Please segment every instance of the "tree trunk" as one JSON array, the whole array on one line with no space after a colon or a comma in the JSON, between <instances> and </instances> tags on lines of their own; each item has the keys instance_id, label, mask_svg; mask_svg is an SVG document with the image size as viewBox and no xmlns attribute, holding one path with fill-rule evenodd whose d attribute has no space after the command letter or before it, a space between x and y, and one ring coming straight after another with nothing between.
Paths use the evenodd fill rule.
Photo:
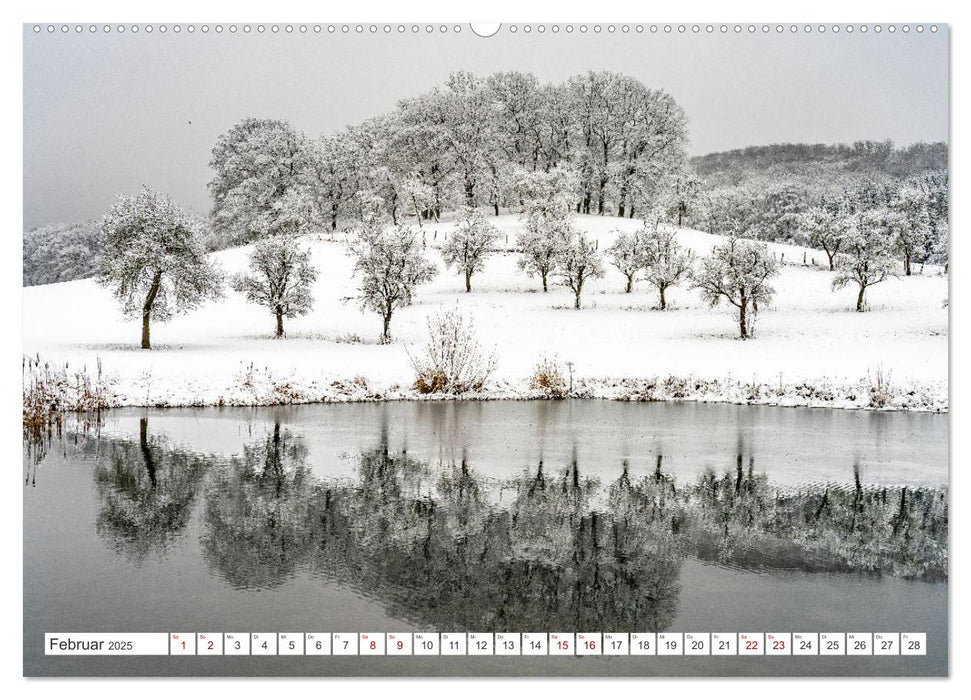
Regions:
<instances>
[{"instance_id":1,"label":"tree trunk","mask_svg":"<svg viewBox=\"0 0 971 700\"><path fill-rule=\"evenodd\" d=\"M748 325L746 312L747 310L748 300L744 293L741 297L739 309L739 319L740 339L748 339Z\"/></svg>"},{"instance_id":2,"label":"tree trunk","mask_svg":"<svg viewBox=\"0 0 971 700\"><path fill-rule=\"evenodd\" d=\"M548 273L545 272L541 273L542 283L543 292L545 293L548 291L547 278L547 274Z\"/></svg>"},{"instance_id":3,"label":"tree trunk","mask_svg":"<svg viewBox=\"0 0 971 700\"><path fill-rule=\"evenodd\" d=\"M153 278L149 291L143 306L141 346L142 349L151 349L150 336L150 320L152 307L160 289L162 273L158 270Z\"/></svg>"},{"instance_id":4,"label":"tree trunk","mask_svg":"<svg viewBox=\"0 0 971 700\"><path fill-rule=\"evenodd\" d=\"M626 277L627 281L625 289L625 293L631 293L632 289L633 279L633 275L629 275L627 276Z\"/></svg>"},{"instance_id":5,"label":"tree trunk","mask_svg":"<svg viewBox=\"0 0 971 700\"><path fill-rule=\"evenodd\" d=\"M494 202L494 214L495 216L499 216L499 204L498 202Z\"/></svg>"},{"instance_id":6,"label":"tree trunk","mask_svg":"<svg viewBox=\"0 0 971 700\"><path fill-rule=\"evenodd\" d=\"M383 315L383 326L382 341L387 342L391 341L390 330L390 326L392 315L392 310L388 304Z\"/></svg>"},{"instance_id":7,"label":"tree trunk","mask_svg":"<svg viewBox=\"0 0 971 700\"><path fill-rule=\"evenodd\" d=\"M835 252L833 253L826 251L828 257L829 265L829 269L831 272L835 270L834 259L835 261Z\"/></svg>"},{"instance_id":8,"label":"tree trunk","mask_svg":"<svg viewBox=\"0 0 971 700\"><path fill-rule=\"evenodd\" d=\"M678 216L678 228L682 227L683 219L683 211L679 209Z\"/></svg>"},{"instance_id":9,"label":"tree trunk","mask_svg":"<svg viewBox=\"0 0 971 700\"><path fill-rule=\"evenodd\" d=\"M465 275L465 279L466 293L471 292L471 272L466 270Z\"/></svg>"},{"instance_id":10,"label":"tree trunk","mask_svg":"<svg viewBox=\"0 0 971 700\"><path fill-rule=\"evenodd\" d=\"M622 219L625 215L626 208L623 194L618 205L618 211L617 216Z\"/></svg>"},{"instance_id":11,"label":"tree trunk","mask_svg":"<svg viewBox=\"0 0 971 700\"><path fill-rule=\"evenodd\" d=\"M275 311L276 321L276 328L275 337L279 338L283 337L284 332L283 323L283 312L281 308L277 307Z\"/></svg>"},{"instance_id":12,"label":"tree trunk","mask_svg":"<svg viewBox=\"0 0 971 700\"><path fill-rule=\"evenodd\" d=\"M660 309L665 311L666 307L665 288L663 285L659 287Z\"/></svg>"},{"instance_id":13,"label":"tree trunk","mask_svg":"<svg viewBox=\"0 0 971 700\"><path fill-rule=\"evenodd\" d=\"M635 205L631 204L629 212L629 218L632 219L635 217Z\"/></svg>"},{"instance_id":14,"label":"tree trunk","mask_svg":"<svg viewBox=\"0 0 971 700\"><path fill-rule=\"evenodd\" d=\"M911 276L911 255L906 253L904 260L904 264L905 276Z\"/></svg>"},{"instance_id":15,"label":"tree trunk","mask_svg":"<svg viewBox=\"0 0 971 700\"><path fill-rule=\"evenodd\" d=\"M858 312L864 312L864 303L865 285L861 285L860 288L857 301L856 310Z\"/></svg>"},{"instance_id":16,"label":"tree trunk","mask_svg":"<svg viewBox=\"0 0 971 700\"><path fill-rule=\"evenodd\" d=\"M581 291L582 287L578 286L575 295L575 309L579 310L581 307Z\"/></svg>"},{"instance_id":17,"label":"tree trunk","mask_svg":"<svg viewBox=\"0 0 971 700\"><path fill-rule=\"evenodd\" d=\"M146 470L151 484L154 489L157 484L156 468L155 461L149 446L148 437L148 418L144 417L140 419L140 447Z\"/></svg>"}]
</instances>

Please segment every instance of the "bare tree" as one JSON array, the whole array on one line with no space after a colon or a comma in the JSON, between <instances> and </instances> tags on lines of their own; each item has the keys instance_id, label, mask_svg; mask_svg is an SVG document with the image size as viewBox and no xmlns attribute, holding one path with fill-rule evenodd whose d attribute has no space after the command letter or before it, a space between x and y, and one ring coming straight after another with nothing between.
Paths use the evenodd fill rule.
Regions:
<instances>
[{"instance_id":1,"label":"bare tree","mask_svg":"<svg viewBox=\"0 0 971 700\"><path fill-rule=\"evenodd\" d=\"M150 350L150 325L152 320L165 321L175 315L195 308L207 300L221 298L223 276L219 269L208 260L201 242L201 224L188 215L169 198L148 188L134 196L121 196L100 221L102 254L98 277L101 285L112 289L114 295L121 303L126 316L142 318L141 348Z\"/></svg>"},{"instance_id":2,"label":"bare tree","mask_svg":"<svg viewBox=\"0 0 971 700\"><path fill-rule=\"evenodd\" d=\"M735 230L724 244L715 246L709 256L702 259L699 268L693 275L693 286L701 291L703 297L713 307L718 305L723 299L738 310L739 338L744 339L752 338L755 318L760 307L769 304L775 291L768 281L779 274L779 266L765 244L740 238Z\"/></svg>"},{"instance_id":3,"label":"bare tree","mask_svg":"<svg viewBox=\"0 0 971 700\"><path fill-rule=\"evenodd\" d=\"M479 210L465 206L460 213L458 222L452 236L447 240L442 249L443 261L450 266L454 265L459 272L464 275L466 292L471 292L471 276L482 269L486 258L493 249L500 232L489 223Z\"/></svg>"}]
</instances>

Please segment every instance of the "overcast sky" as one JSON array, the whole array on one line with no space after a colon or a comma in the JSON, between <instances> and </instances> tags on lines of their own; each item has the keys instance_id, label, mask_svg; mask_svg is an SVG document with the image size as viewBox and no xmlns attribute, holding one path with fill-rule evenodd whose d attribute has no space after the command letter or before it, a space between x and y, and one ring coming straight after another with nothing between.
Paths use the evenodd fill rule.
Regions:
<instances>
[{"instance_id":1,"label":"overcast sky","mask_svg":"<svg viewBox=\"0 0 971 700\"><path fill-rule=\"evenodd\" d=\"M588 70L621 71L672 94L688 113L692 154L783 142L827 143L890 139L899 144L948 140L948 64L947 29L932 33L775 34L605 33L501 33L485 40L466 28L461 33L319 34L172 33L48 34L24 30L24 223L27 228L48 222L93 219L105 211L118 193L135 191L142 183L165 192L201 216L208 212L209 151L219 135L247 116L282 118L315 136L393 109L396 101L431 88L459 68L483 75L504 70L532 71L542 81L558 81Z\"/></svg>"}]
</instances>

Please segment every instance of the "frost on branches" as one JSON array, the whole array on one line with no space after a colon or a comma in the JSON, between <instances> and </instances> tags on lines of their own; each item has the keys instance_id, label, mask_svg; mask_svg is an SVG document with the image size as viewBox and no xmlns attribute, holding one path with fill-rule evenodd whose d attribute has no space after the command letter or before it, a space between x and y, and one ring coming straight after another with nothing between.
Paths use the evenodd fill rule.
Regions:
<instances>
[{"instance_id":1,"label":"frost on branches","mask_svg":"<svg viewBox=\"0 0 971 700\"><path fill-rule=\"evenodd\" d=\"M490 354L484 353L478 341L473 319L464 317L459 308L430 315L427 322L429 338L421 353L415 356L409 355L416 373L415 387L421 393L435 393L458 394L481 391L496 367L497 357L494 349Z\"/></svg>"},{"instance_id":2,"label":"frost on branches","mask_svg":"<svg viewBox=\"0 0 971 700\"><path fill-rule=\"evenodd\" d=\"M743 340L753 336L754 324L760 305L764 307L770 303L775 291L768 281L779 274L779 266L766 244L747 239L740 238L736 228L725 243L714 247L710 255L702 259L698 269L693 276L693 287L699 289L704 299L714 308L723 299L736 308L738 313L739 336Z\"/></svg>"},{"instance_id":3,"label":"frost on branches","mask_svg":"<svg viewBox=\"0 0 971 700\"><path fill-rule=\"evenodd\" d=\"M581 309L581 296L584 285L590 278L602 278L605 274L602 256L597 252L595 243L587 238L583 233L576 233L570 238L559 255L557 272L562 283L572 290L575 300L575 309Z\"/></svg>"},{"instance_id":4,"label":"frost on branches","mask_svg":"<svg viewBox=\"0 0 971 700\"><path fill-rule=\"evenodd\" d=\"M208 261L202 243L201 224L187 214L169 198L146 187L140 193L134 196L121 196L100 221L102 254L98 277L100 285L110 288L119 301L126 316L142 319L141 348L150 349L150 326L152 320L165 321L175 315L194 309L208 299L219 299L222 294L222 272Z\"/></svg>"},{"instance_id":5,"label":"frost on branches","mask_svg":"<svg viewBox=\"0 0 971 700\"><path fill-rule=\"evenodd\" d=\"M637 234L642 240L640 253L646 280L658 290L660 311L667 309L666 293L667 289L678 284L690 275L694 259L693 253L679 245L675 231L672 227L662 224L660 218L656 216L645 221L643 227Z\"/></svg>"},{"instance_id":6,"label":"frost on branches","mask_svg":"<svg viewBox=\"0 0 971 700\"><path fill-rule=\"evenodd\" d=\"M865 311L865 295L867 288L894 276L897 263L894 257L894 239L890 221L891 214L885 210L861 211L851 217L850 224L843 250L837 258L832 286L834 290L842 288L852 283L857 285L858 289L856 311L861 312Z\"/></svg>"},{"instance_id":7,"label":"frost on branches","mask_svg":"<svg viewBox=\"0 0 971 700\"><path fill-rule=\"evenodd\" d=\"M523 211L520 217L521 227L517 240L520 254L518 265L528 276L540 276L543 292L547 292L549 276L557 271L562 255L577 234L572 221L570 190L573 181L573 174L567 171L555 170L548 173L521 173L516 185L517 190L524 203Z\"/></svg>"},{"instance_id":8,"label":"frost on branches","mask_svg":"<svg viewBox=\"0 0 971 700\"><path fill-rule=\"evenodd\" d=\"M423 256L421 244L412 228L404 226L383 227L378 216L366 214L363 225L356 240L349 244L349 252L354 258L354 274L360 278L360 301L363 309L373 311L381 315L383 321L382 342L390 342L390 326L394 310L411 305L416 286L431 280L437 272L437 268Z\"/></svg>"},{"instance_id":9,"label":"frost on branches","mask_svg":"<svg viewBox=\"0 0 971 700\"><path fill-rule=\"evenodd\" d=\"M317 269L312 265L310 252L301 248L298 237L290 232L267 237L257 242L250 256L250 272L237 274L232 279L232 288L246 296L247 301L267 307L276 319L275 337L279 338L284 336L283 318L292 318L309 313L313 305L311 287L317 277Z\"/></svg>"},{"instance_id":10,"label":"frost on branches","mask_svg":"<svg viewBox=\"0 0 971 700\"><path fill-rule=\"evenodd\" d=\"M489 223L481 212L471 207L464 207L460 213L454 232L444 245L441 252L446 265L455 267L459 273L464 275L466 292L471 292L471 276L482 269L486 258L493 249L499 236L499 230Z\"/></svg>"}]
</instances>

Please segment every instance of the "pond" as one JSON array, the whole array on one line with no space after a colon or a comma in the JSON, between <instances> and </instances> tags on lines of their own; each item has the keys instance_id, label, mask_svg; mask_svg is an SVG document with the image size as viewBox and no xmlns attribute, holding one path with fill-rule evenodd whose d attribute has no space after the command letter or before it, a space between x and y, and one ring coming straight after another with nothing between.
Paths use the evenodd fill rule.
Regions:
<instances>
[{"instance_id":1,"label":"pond","mask_svg":"<svg viewBox=\"0 0 971 700\"><path fill-rule=\"evenodd\" d=\"M947 675L948 416L944 415L695 404L573 400L556 402L397 402L240 409L115 410L96 426L69 431L49 444L24 446L24 670L29 675ZM526 631L927 632L928 655L880 657L411 657L45 657L41 646L44 632L167 632L180 630L265 632Z\"/></svg>"}]
</instances>

